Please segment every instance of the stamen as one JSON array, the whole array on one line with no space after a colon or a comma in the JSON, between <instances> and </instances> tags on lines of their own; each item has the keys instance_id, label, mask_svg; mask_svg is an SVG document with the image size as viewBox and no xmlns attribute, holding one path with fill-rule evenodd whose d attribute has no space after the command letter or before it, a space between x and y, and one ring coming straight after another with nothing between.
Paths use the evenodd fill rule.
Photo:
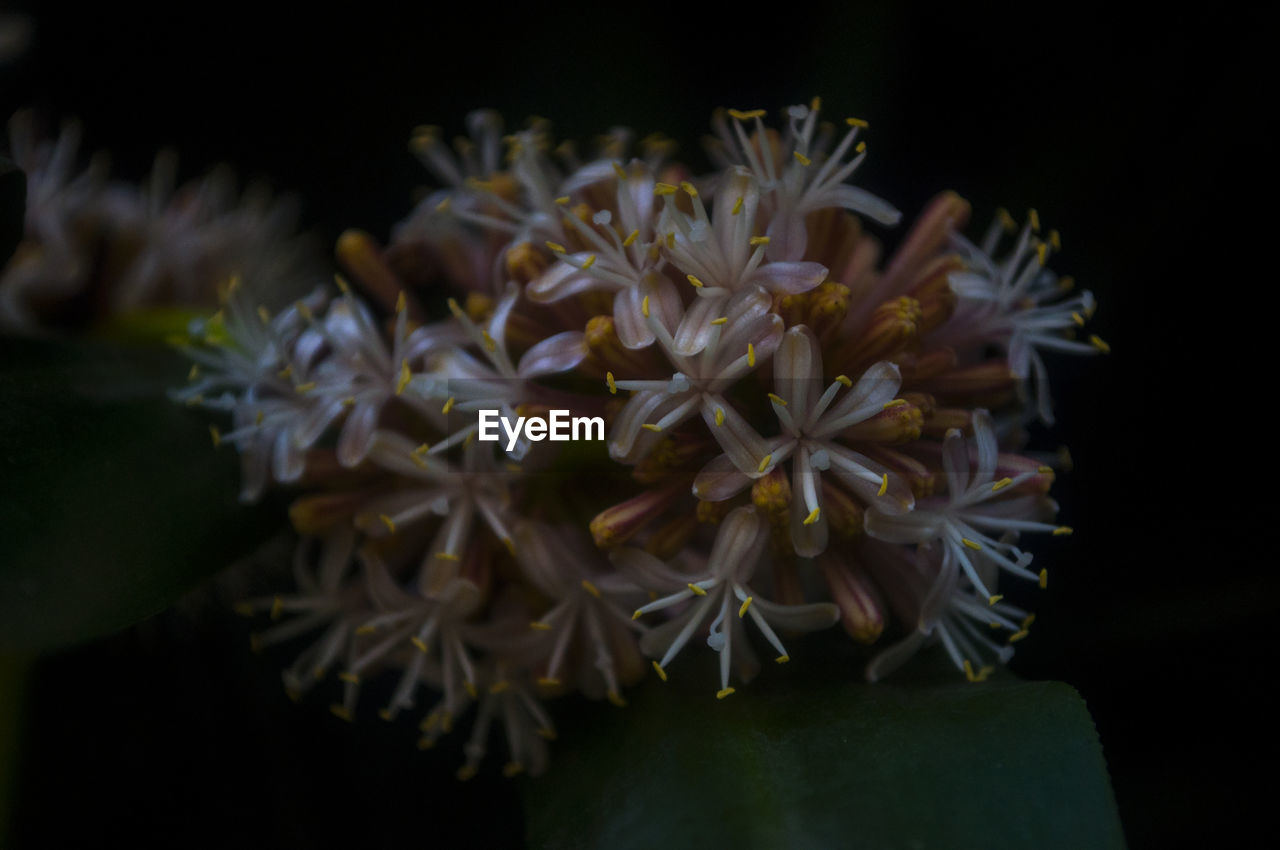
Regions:
<instances>
[{"instance_id":1,"label":"stamen","mask_svg":"<svg viewBox=\"0 0 1280 850\"><path fill-rule=\"evenodd\" d=\"M662 682L666 682L668 679L667 675L663 667L659 664L657 660L653 660L652 665Z\"/></svg>"},{"instance_id":2,"label":"stamen","mask_svg":"<svg viewBox=\"0 0 1280 850\"><path fill-rule=\"evenodd\" d=\"M888 480L887 473L882 474L881 484L879 489L877 495L881 497L885 495L888 489Z\"/></svg>"},{"instance_id":3,"label":"stamen","mask_svg":"<svg viewBox=\"0 0 1280 850\"><path fill-rule=\"evenodd\" d=\"M758 472L763 473L770 463L772 459L772 454L766 454L760 461L758 465Z\"/></svg>"},{"instance_id":4,"label":"stamen","mask_svg":"<svg viewBox=\"0 0 1280 850\"><path fill-rule=\"evenodd\" d=\"M738 613L739 618L744 617L750 607L753 597L748 595L740 607Z\"/></svg>"},{"instance_id":5,"label":"stamen","mask_svg":"<svg viewBox=\"0 0 1280 850\"><path fill-rule=\"evenodd\" d=\"M601 598L601 592L590 580L583 579L580 586L594 597L598 599Z\"/></svg>"},{"instance_id":6,"label":"stamen","mask_svg":"<svg viewBox=\"0 0 1280 850\"><path fill-rule=\"evenodd\" d=\"M707 596L706 590L699 586L690 582L687 586L690 591L699 596Z\"/></svg>"},{"instance_id":7,"label":"stamen","mask_svg":"<svg viewBox=\"0 0 1280 850\"><path fill-rule=\"evenodd\" d=\"M727 687L716 692L716 697L718 700L723 699L737 691L731 687Z\"/></svg>"}]
</instances>

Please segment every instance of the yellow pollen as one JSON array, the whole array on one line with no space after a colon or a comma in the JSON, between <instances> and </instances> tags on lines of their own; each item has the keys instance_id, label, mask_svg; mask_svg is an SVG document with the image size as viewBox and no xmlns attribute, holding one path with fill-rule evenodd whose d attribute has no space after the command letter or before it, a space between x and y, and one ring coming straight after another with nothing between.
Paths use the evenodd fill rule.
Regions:
<instances>
[{"instance_id":1,"label":"yellow pollen","mask_svg":"<svg viewBox=\"0 0 1280 850\"><path fill-rule=\"evenodd\" d=\"M449 197L445 197L440 203L436 205L435 210L438 212L447 212L450 208L452 199Z\"/></svg>"},{"instance_id":2,"label":"yellow pollen","mask_svg":"<svg viewBox=\"0 0 1280 850\"><path fill-rule=\"evenodd\" d=\"M767 394L769 399L773 402L781 405L785 407L789 404L786 400L775 394L771 392Z\"/></svg>"},{"instance_id":3,"label":"yellow pollen","mask_svg":"<svg viewBox=\"0 0 1280 850\"><path fill-rule=\"evenodd\" d=\"M666 682L668 678L666 673L662 666L655 659L652 663L653 668L657 673L660 679L664 682Z\"/></svg>"},{"instance_id":4,"label":"yellow pollen","mask_svg":"<svg viewBox=\"0 0 1280 850\"><path fill-rule=\"evenodd\" d=\"M766 454L760 461L758 465L758 472L763 473L770 463L772 459L772 454Z\"/></svg>"},{"instance_id":5,"label":"yellow pollen","mask_svg":"<svg viewBox=\"0 0 1280 850\"><path fill-rule=\"evenodd\" d=\"M693 583L687 584L688 589L696 595L701 596L707 596L705 589Z\"/></svg>"},{"instance_id":6,"label":"yellow pollen","mask_svg":"<svg viewBox=\"0 0 1280 850\"><path fill-rule=\"evenodd\" d=\"M596 598L601 598L601 592L591 581L583 579L581 583L582 588Z\"/></svg>"},{"instance_id":7,"label":"yellow pollen","mask_svg":"<svg viewBox=\"0 0 1280 850\"><path fill-rule=\"evenodd\" d=\"M674 249L675 245L675 235L674 231L667 233L665 239L666 244L669 249Z\"/></svg>"},{"instance_id":8,"label":"yellow pollen","mask_svg":"<svg viewBox=\"0 0 1280 850\"><path fill-rule=\"evenodd\" d=\"M591 254L584 260L580 268L584 270L588 269L595 264L597 258L595 254Z\"/></svg>"},{"instance_id":9,"label":"yellow pollen","mask_svg":"<svg viewBox=\"0 0 1280 850\"><path fill-rule=\"evenodd\" d=\"M1008 639L1009 643L1016 642L1028 636L1029 632L1024 629L1010 635Z\"/></svg>"},{"instance_id":10,"label":"yellow pollen","mask_svg":"<svg viewBox=\"0 0 1280 850\"><path fill-rule=\"evenodd\" d=\"M1083 326L1085 323L1085 319L1077 312L1072 312L1071 315L1072 321L1078 326Z\"/></svg>"},{"instance_id":11,"label":"yellow pollen","mask_svg":"<svg viewBox=\"0 0 1280 850\"><path fill-rule=\"evenodd\" d=\"M1053 530L1052 535L1055 536L1068 536L1073 534L1073 528L1066 526L1059 526Z\"/></svg>"},{"instance_id":12,"label":"yellow pollen","mask_svg":"<svg viewBox=\"0 0 1280 850\"><path fill-rule=\"evenodd\" d=\"M209 432L211 436L213 446L216 448L220 446L222 439L221 434L217 426L211 424L209 427Z\"/></svg>"},{"instance_id":13,"label":"yellow pollen","mask_svg":"<svg viewBox=\"0 0 1280 850\"><path fill-rule=\"evenodd\" d=\"M798 151L794 151L793 154L794 158L803 166L807 167L811 164L811 160L809 158Z\"/></svg>"},{"instance_id":14,"label":"yellow pollen","mask_svg":"<svg viewBox=\"0 0 1280 850\"><path fill-rule=\"evenodd\" d=\"M754 347L752 343L748 343L747 348L748 367L753 367L756 365L756 361Z\"/></svg>"},{"instance_id":15,"label":"yellow pollen","mask_svg":"<svg viewBox=\"0 0 1280 850\"><path fill-rule=\"evenodd\" d=\"M757 236L749 238L749 245L754 246L767 246L770 242L770 238L766 236Z\"/></svg>"},{"instance_id":16,"label":"yellow pollen","mask_svg":"<svg viewBox=\"0 0 1280 850\"><path fill-rule=\"evenodd\" d=\"M727 687L716 692L716 697L718 700L723 699L732 694L736 692L734 688L730 687Z\"/></svg>"},{"instance_id":17,"label":"yellow pollen","mask_svg":"<svg viewBox=\"0 0 1280 850\"><path fill-rule=\"evenodd\" d=\"M1016 230L1017 226L1016 222L1007 210L1003 208L998 208L996 212L997 217L1003 229L1009 232Z\"/></svg>"},{"instance_id":18,"label":"yellow pollen","mask_svg":"<svg viewBox=\"0 0 1280 850\"><path fill-rule=\"evenodd\" d=\"M972 683L978 681L971 663L968 659L964 659L963 666L967 680Z\"/></svg>"},{"instance_id":19,"label":"yellow pollen","mask_svg":"<svg viewBox=\"0 0 1280 850\"><path fill-rule=\"evenodd\" d=\"M1039 574L1039 586L1043 589L1047 588L1047 569L1043 567Z\"/></svg>"},{"instance_id":20,"label":"yellow pollen","mask_svg":"<svg viewBox=\"0 0 1280 850\"><path fill-rule=\"evenodd\" d=\"M451 396L446 401L442 408L442 414L448 414L452 409L455 403L455 398Z\"/></svg>"},{"instance_id":21,"label":"yellow pollen","mask_svg":"<svg viewBox=\"0 0 1280 850\"><path fill-rule=\"evenodd\" d=\"M567 205L571 200L568 195L565 195L554 199L554 203L558 205Z\"/></svg>"},{"instance_id":22,"label":"yellow pollen","mask_svg":"<svg viewBox=\"0 0 1280 850\"><path fill-rule=\"evenodd\" d=\"M821 105L821 99L818 95L811 99L810 110L814 112L820 111Z\"/></svg>"},{"instance_id":23,"label":"yellow pollen","mask_svg":"<svg viewBox=\"0 0 1280 850\"><path fill-rule=\"evenodd\" d=\"M464 681L464 688L472 699L476 699L478 696L478 691L474 682L468 679Z\"/></svg>"},{"instance_id":24,"label":"yellow pollen","mask_svg":"<svg viewBox=\"0 0 1280 850\"><path fill-rule=\"evenodd\" d=\"M330 707L330 711L336 716L341 719L348 722L353 722L353 717L350 711L346 706L339 704L332 704Z\"/></svg>"},{"instance_id":25,"label":"yellow pollen","mask_svg":"<svg viewBox=\"0 0 1280 850\"><path fill-rule=\"evenodd\" d=\"M375 626L367 624L357 627L353 632L358 636L366 636L375 633L377 630Z\"/></svg>"},{"instance_id":26,"label":"yellow pollen","mask_svg":"<svg viewBox=\"0 0 1280 850\"><path fill-rule=\"evenodd\" d=\"M460 561L460 556L454 553L443 550L435 553L434 557L438 559L455 562Z\"/></svg>"},{"instance_id":27,"label":"yellow pollen","mask_svg":"<svg viewBox=\"0 0 1280 850\"><path fill-rule=\"evenodd\" d=\"M725 419L725 415L723 409L717 406L715 413L715 422L717 426L722 426Z\"/></svg>"},{"instance_id":28,"label":"yellow pollen","mask_svg":"<svg viewBox=\"0 0 1280 850\"><path fill-rule=\"evenodd\" d=\"M1006 477L997 481L992 484L992 492L997 492L1013 483L1011 478Z\"/></svg>"},{"instance_id":29,"label":"yellow pollen","mask_svg":"<svg viewBox=\"0 0 1280 850\"><path fill-rule=\"evenodd\" d=\"M555 687L560 685L561 683L559 679L552 677L541 677L536 681L540 686L549 687Z\"/></svg>"},{"instance_id":30,"label":"yellow pollen","mask_svg":"<svg viewBox=\"0 0 1280 850\"><path fill-rule=\"evenodd\" d=\"M549 631L552 627L548 624L540 621L530 621L530 628L534 630L545 631Z\"/></svg>"},{"instance_id":31,"label":"yellow pollen","mask_svg":"<svg viewBox=\"0 0 1280 850\"><path fill-rule=\"evenodd\" d=\"M887 410L902 406L907 404L906 400L898 398L885 403L882 407L883 410Z\"/></svg>"},{"instance_id":32,"label":"yellow pollen","mask_svg":"<svg viewBox=\"0 0 1280 850\"><path fill-rule=\"evenodd\" d=\"M633 621L638 619L644 614L641 610L638 609L633 612L632 619Z\"/></svg>"},{"instance_id":33,"label":"yellow pollen","mask_svg":"<svg viewBox=\"0 0 1280 850\"><path fill-rule=\"evenodd\" d=\"M723 325L727 323L727 317L720 317L715 319L710 322L711 325Z\"/></svg>"},{"instance_id":34,"label":"yellow pollen","mask_svg":"<svg viewBox=\"0 0 1280 850\"><path fill-rule=\"evenodd\" d=\"M553 252L558 254L566 252L566 248L562 245L558 243L550 241L545 242L547 248Z\"/></svg>"},{"instance_id":35,"label":"yellow pollen","mask_svg":"<svg viewBox=\"0 0 1280 850\"><path fill-rule=\"evenodd\" d=\"M1055 250L1061 250L1061 238L1058 230L1053 229L1049 231L1048 241L1051 247Z\"/></svg>"},{"instance_id":36,"label":"yellow pollen","mask_svg":"<svg viewBox=\"0 0 1280 850\"><path fill-rule=\"evenodd\" d=\"M607 697L611 703L617 707L622 708L626 707L627 704L625 700L617 690L611 689L607 693Z\"/></svg>"},{"instance_id":37,"label":"yellow pollen","mask_svg":"<svg viewBox=\"0 0 1280 850\"><path fill-rule=\"evenodd\" d=\"M989 605L993 606L999 602L1003 599L1003 595L999 594L989 596Z\"/></svg>"},{"instance_id":38,"label":"yellow pollen","mask_svg":"<svg viewBox=\"0 0 1280 850\"><path fill-rule=\"evenodd\" d=\"M978 550L982 549L981 544L967 538L960 538L963 545L971 549Z\"/></svg>"},{"instance_id":39,"label":"yellow pollen","mask_svg":"<svg viewBox=\"0 0 1280 850\"><path fill-rule=\"evenodd\" d=\"M661 433L662 429L659 425L652 423L645 423L640 426L644 429L657 433Z\"/></svg>"},{"instance_id":40,"label":"yellow pollen","mask_svg":"<svg viewBox=\"0 0 1280 850\"><path fill-rule=\"evenodd\" d=\"M481 336L486 350L490 352L496 351L497 345L493 337L486 330L481 330Z\"/></svg>"},{"instance_id":41,"label":"yellow pollen","mask_svg":"<svg viewBox=\"0 0 1280 850\"><path fill-rule=\"evenodd\" d=\"M649 309L649 296L647 295L642 298L641 310L643 317L648 318L650 314Z\"/></svg>"},{"instance_id":42,"label":"yellow pollen","mask_svg":"<svg viewBox=\"0 0 1280 850\"><path fill-rule=\"evenodd\" d=\"M865 152L867 146L865 142L859 141L855 148L855 153L861 153Z\"/></svg>"},{"instance_id":43,"label":"yellow pollen","mask_svg":"<svg viewBox=\"0 0 1280 850\"><path fill-rule=\"evenodd\" d=\"M997 629L1002 628L1002 623L995 621L993 621L988 624L990 629Z\"/></svg>"},{"instance_id":44,"label":"yellow pollen","mask_svg":"<svg viewBox=\"0 0 1280 850\"><path fill-rule=\"evenodd\" d=\"M1089 340L1092 345L1104 354L1109 354L1111 351L1111 347L1097 335L1091 335Z\"/></svg>"},{"instance_id":45,"label":"yellow pollen","mask_svg":"<svg viewBox=\"0 0 1280 850\"><path fill-rule=\"evenodd\" d=\"M478 771L477 767L470 764L468 764L458 769L455 775L458 781L468 781L474 777Z\"/></svg>"},{"instance_id":46,"label":"yellow pollen","mask_svg":"<svg viewBox=\"0 0 1280 850\"><path fill-rule=\"evenodd\" d=\"M820 508L815 507L808 515L805 519L802 524L807 526L816 523L820 516Z\"/></svg>"},{"instance_id":47,"label":"yellow pollen","mask_svg":"<svg viewBox=\"0 0 1280 850\"><path fill-rule=\"evenodd\" d=\"M733 109L728 109L728 114L733 118L737 120L747 120L764 117L767 114L765 109L756 109L744 111Z\"/></svg>"},{"instance_id":48,"label":"yellow pollen","mask_svg":"<svg viewBox=\"0 0 1280 850\"><path fill-rule=\"evenodd\" d=\"M655 184L654 194L661 196L668 196L673 194L677 191L677 187L671 184L659 182Z\"/></svg>"},{"instance_id":49,"label":"yellow pollen","mask_svg":"<svg viewBox=\"0 0 1280 850\"><path fill-rule=\"evenodd\" d=\"M627 179L627 174L620 164L616 162L612 162L611 165L617 178L623 180Z\"/></svg>"},{"instance_id":50,"label":"yellow pollen","mask_svg":"<svg viewBox=\"0 0 1280 850\"><path fill-rule=\"evenodd\" d=\"M748 596L743 602L739 609L738 616L742 619L752 603L753 597Z\"/></svg>"},{"instance_id":51,"label":"yellow pollen","mask_svg":"<svg viewBox=\"0 0 1280 850\"><path fill-rule=\"evenodd\" d=\"M297 385L295 389L297 393L306 393L312 390L317 386L316 382L307 382Z\"/></svg>"},{"instance_id":52,"label":"yellow pollen","mask_svg":"<svg viewBox=\"0 0 1280 850\"><path fill-rule=\"evenodd\" d=\"M390 533L394 534L396 531L396 525L392 519L386 514L380 514L379 518L387 528Z\"/></svg>"},{"instance_id":53,"label":"yellow pollen","mask_svg":"<svg viewBox=\"0 0 1280 850\"><path fill-rule=\"evenodd\" d=\"M353 684L358 684L360 680L358 675L353 673L344 671L336 675L339 680Z\"/></svg>"},{"instance_id":54,"label":"yellow pollen","mask_svg":"<svg viewBox=\"0 0 1280 850\"><path fill-rule=\"evenodd\" d=\"M417 447L413 450L413 454L420 456L424 455L428 453L430 447L428 443L422 443Z\"/></svg>"},{"instance_id":55,"label":"yellow pollen","mask_svg":"<svg viewBox=\"0 0 1280 850\"><path fill-rule=\"evenodd\" d=\"M681 189L685 191L691 198L698 198L698 192L696 188L693 184L687 181L683 181L679 184Z\"/></svg>"},{"instance_id":56,"label":"yellow pollen","mask_svg":"<svg viewBox=\"0 0 1280 850\"><path fill-rule=\"evenodd\" d=\"M734 205L731 211L731 215L738 215L741 211L744 204L744 196L739 196L736 200Z\"/></svg>"},{"instance_id":57,"label":"yellow pollen","mask_svg":"<svg viewBox=\"0 0 1280 850\"><path fill-rule=\"evenodd\" d=\"M410 382L412 377L409 365L407 359L403 359L396 387L396 395L400 395Z\"/></svg>"},{"instance_id":58,"label":"yellow pollen","mask_svg":"<svg viewBox=\"0 0 1280 850\"><path fill-rule=\"evenodd\" d=\"M1040 230L1040 222L1038 212L1033 208L1028 211L1029 221L1032 231L1038 233Z\"/></svg>"},{"instance_id":59,"label":"yellow pollen","mask_svg":"<svg viewBox=\"0 0 1280 850\"><path fill-rule=\"evenodd\" d=\"M834 380L842 385L847 388L852 387L853 382L848 376L843 374L837 376Z\"/></svg>"},{"instance_id":60,"label":"yellow pollen","mask_svg":"<svg viewBox=\"0 0 1280 850\"><path fill-rule=\"evenodd\" d=\"M1050 474L1054 472L1053 467L1045 465L1040 465L1037 470L1041 474Z\"/></svg>"},{"instance_id":61,"label":"yellow pollen","mask_svg":"<svg viewBox=\"0 0 1280 850\"><path fill-rule=\"evenodd\" d=\"M686 277L690 284L691 284L696 288L702 288L704 285L702 281L693 274L688 274Z\"/></svg>"},{"instance_id":62,"label":"yellow pollen","mask_svg":"<svg viewBox=\"0 0 1280 850\"><path fill-rule=\"evenodd\" d=\"M869 124L866 120L850 117L845 119L848 126L864 129L868 128Z\"/></svg>"},{"instance_id":63,"label":"yellow pollen","mask_svg":"<svg viewBox=\"0 0 1280 850\"><path fill-rule=\"evenodd\" d=\"M1029 628L1030 625L1034 623L1035 619L1035 614L1028 614L1028 616L1022 621L1021 625L1024 630Z\"/></svg>"},{"instance_id":64,"label":"yellow pollen","mask_svg":"<svg viewBox=\"0 0 1280 850\"><path fill-rule=\"evenodd\" d=\"M634 229L626 238L622 243L623 248L628 248L635 242L639 235L639 229Z\"/></svg>"},{"instance_id":65,"label":"yellow pollen","mask_svg":"<svg viewBox=\"0 0 1280 850\"><path fill-rule=\"evenodd\" d=\"M610 371L606 373L606 382L610 393L616 395L617 391L616 382L613 373Z\"/></svg>"},{"instance_id":66,"label":"yellow pollen","mask_svg":"<svg viewBox=\"0 0 1280 850\"><path fill-rule=\"evenodd\" d=\"M548 727L543 727L536 730L536 734L547 740L556 740L556 734L554 730Z\"/></svg>"},{"instance_id":67,"label":"yellow pollen","mask_svg":"<svg viewBox=\"0 0 1280 850\"><path fill-rule=\"evenodd\" d=\"M775 658L775 662L779 664L783 664L790 661L790 656L785 654Z\"/></svg>"},{"instance_id":68,"label":"yellow pollen","mask_svg":"<svg viewBox=\"0 0 1280 850\"><path fill-rule=\"evenodd\" d=\"M888 489L888 480L887 473L883 473L880 487L878 491L878 496L884 496Z\"/></svg>"},{"instance_id":69,"label":"yellow pollen","mask_svg":"<svg viewBox=\"0 0 1280 850\"><path fill-rule=\"evenodd\" d=\"M350 286L344 277L340 274L335 274L334 277L335 283L342 294L350 294Z\"/></svg>"},{"instance_id":70,"label":"yellow pollen","mask_svg":"<svg viewBox=\"0 0 1280 850\"><path fill-rule=\"evenodd\" d=\"M1043 266L1047 263L1048 255L1048 245L1042 242L1036 245L1037 258L1040 265Z\"/></svg>"}]
</instances>

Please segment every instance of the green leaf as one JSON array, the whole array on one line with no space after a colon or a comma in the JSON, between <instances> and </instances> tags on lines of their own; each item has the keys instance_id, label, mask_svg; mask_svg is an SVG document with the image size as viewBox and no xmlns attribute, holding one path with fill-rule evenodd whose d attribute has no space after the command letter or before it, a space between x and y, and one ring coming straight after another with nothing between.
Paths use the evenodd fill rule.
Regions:
<instances>
[{"instance_id":1,"label":"green leaf","mask_svg":"<svg viewBox=\"0 0 1280 850\"><path fill-rule=\"evenodd\" d=\"M949 667L944 675L927 655L898 679L870 685L855 680L860 668L820 650L803 669L765 669L760 679L722 700L714 699L715 673L674 663L666 685L653 678L629 694L630 705L621 711L599 703L579 707L562 730L548 774L525 785L529 846L541 848L832 848L1122 848L1124 843L1101 751L1089 713L1078 693L1063 683L1022 681L1006 676L971 685ZM812 653L816 646L802 641L795 649Z\"/></svg>"},{"instance_id":2,"label":"green leaf","mask_svg":"<svg viewBox=\"0 0 1280 850\"><path fill-rule=\"evenodd\" d=\"M280 513L246 508L238 503L238 462L231 448L213 451L207 416L172 403L164 392L184 382L186 366L177 355L164 349L5 339L0 340L0 481L5 491L0 513L0 647L43 650L109 633L160 611L207 576L247 553L279 520Z\"/></svg>"}]
</instances>

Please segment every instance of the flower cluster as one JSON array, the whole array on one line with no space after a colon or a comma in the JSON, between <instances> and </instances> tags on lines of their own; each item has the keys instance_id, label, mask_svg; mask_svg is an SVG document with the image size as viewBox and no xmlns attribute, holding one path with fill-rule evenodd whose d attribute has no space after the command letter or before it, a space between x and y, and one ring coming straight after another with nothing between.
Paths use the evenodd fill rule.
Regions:
<instances>
[{"instance_id":1,"label":"flower cluster","mask_svg":"<svg viewBox=\"0 0 1280 850\"><path fill-rule=\"evenodd\" d=\"M284 679L295 696L337 677L333 713L352 720L367 682L380 675L391 686L381 716L415 714L425 748L473 714L462 778L479 769L495 719L506 728L506 774L543 770L554 728L544 701L569 690L624 706L627 688L645 675L682 676L681 658L703 641L720 660L714 696L723 700L758 673L758 648L784 664L800 633L839 625L858 644L890 643L869 661L867 677L880 678L930 640L940 642L960 673L981 681L1026 633L1032 616L1003 597L1009 584L1047 585L1021 539L1068 534L1048 493L1054 469L1012 451L999 435L1051 414L1044 351L1106 351L1098 337L1075 338L1095 305L1047 267L1061 240L1030 212L1021 228L1003 211L979 245L962 236L970 207L951 192L932 200L885 260L871 228L892 228L902 216L889 203L850 183L867 157L865 121L822 122L817 101L784 110L781 128L767 125L764 110L717 112L711 174L698 176L671 158L672 144L615 131L589 156L554 142L544 121L508 135L496 114L477 111L451 147L433 127L414 131L411 147L445 188L428 195L384 245L355 230L339 239L337 282L273 313L253 280L231 279L212 318L192 324L183 346L197 366L177 398L223 414L213 442L236 447L243 461L244 499L284 485L296 494L289 516L299 536L291 591L243 602L245 613L270 619L256 643L303 642ZM607 422L607 441L557 444L528 433L495 443L481 438L478 411L493 409L514 420L561 409ZM75 204L94 191L92 174L72 181L54 151L32 202ZM30 220L46 245L64 238L35 205Z\"/></svg>"}]
</instances>

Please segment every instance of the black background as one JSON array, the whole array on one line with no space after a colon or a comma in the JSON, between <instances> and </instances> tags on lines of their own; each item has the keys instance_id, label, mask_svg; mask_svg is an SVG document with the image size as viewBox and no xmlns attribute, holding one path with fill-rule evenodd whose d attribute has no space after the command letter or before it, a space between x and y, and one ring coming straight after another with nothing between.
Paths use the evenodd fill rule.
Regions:
<instances>
[{"instance_id":1,"label":"black background","mask_svg":"<svg viewBox=\"0 0 1280 850\"><path fill-rule=\"evenodd\" d=\"M615 124L672 135L695 163L713 106L774 109L821 94L830 111L869 119L871 156L859 180L913 216L936 190L951 187L970 198L983 225L999 203L1020 214L1032 204L1065 238L1058 267L1099 296L1095 328L1115 349L1110 358L1055 364L1058 423L1043 444L1068 443L1077 467L1056 489L1074 537L1038 548L1053 577L1032 639L1022 643L1013 668L1024 677L1067 680L1088 700L1103 743L1131 847L1216 846L1261 824L1272 801L1273 703L1265 684L1277 646L1271 410L1275 239L1267 232L1275 199L1262 124L1274 105L1264 69L1273 31L1248 15L1019 4L976 9L875 4L792 4L713 15L649 6L527 6L515 11L477 3L406 11L365 3L285 17L258 3L177 7L30 3L38 38L24 61L0 73L1 107L35 106L49 118L80 117L88 150L110 150L116 175L141 178L158 146L178 149L189 177L221 161L302 196L306 223L328 243L348 225L385 236L426 176L405 146L412 126L432 122L458 133L467 110L491 105L515 124L531 113L553 118L560 136L584 139ZM440 833L499 847L519 840L521 816L513 787L490 777L459 787L445 770L378 725L340 726L317 703L298 710L278 693L277 660L247 654L244 624L209 614L195 621L169 616L126 634L44 660L35 670L16 815L21 846L380 846L384 837Z\"/></svg>"}]
</instances>

